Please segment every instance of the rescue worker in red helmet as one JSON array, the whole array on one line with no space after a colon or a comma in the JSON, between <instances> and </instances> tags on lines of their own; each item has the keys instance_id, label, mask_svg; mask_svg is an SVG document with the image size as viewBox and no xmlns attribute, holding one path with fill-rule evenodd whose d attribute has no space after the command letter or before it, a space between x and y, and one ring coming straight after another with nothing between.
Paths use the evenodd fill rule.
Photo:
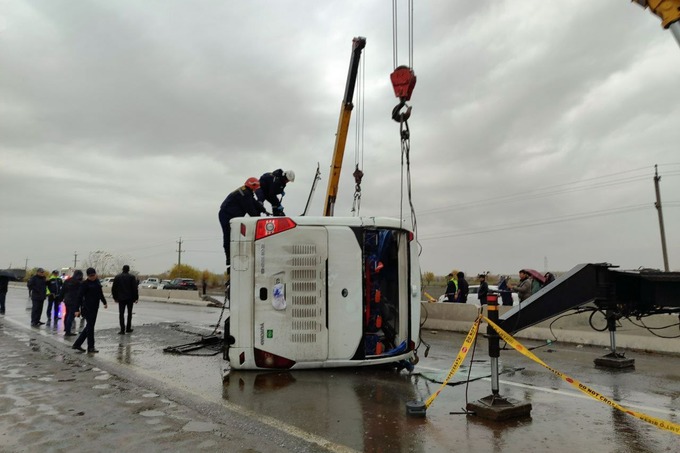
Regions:
<instances>
[{"instance_id":1,"label":"rescue worker in red helmet","mask_svg":"<svg viewBox=\"0 0 680 453\"><path fill-rule=\"evenodd\" d=\"M245 181L244 185L238 188L229 194L221 204L218 217L223 231L223 245L226 257L226 263L228 267L230 263L230 220L237 217L243 217L247 215L254 217L259 217L261 213L266 212L264 206L256 200L254 193L260 186L259 179L251 177Z\"/></svg>"},{"instance_id":2,"label":"rescue worker in red helmet","mask_svg":"<svg viewBox=\"0 0 680 453\"><path fill-rule=\"evenodd\" d=\"M259 178L260 186L256 191L256 196L258 201L263 204L265 200L271 204L272 208L272 214L275 216L285 216L282 204L278 196L280 194L282 199L285 194L284 190L288 182L294 182L295 178L295 174L293 170L286 170L278 169L274 171L264 174Z\"/></svg>"}]
</instances>

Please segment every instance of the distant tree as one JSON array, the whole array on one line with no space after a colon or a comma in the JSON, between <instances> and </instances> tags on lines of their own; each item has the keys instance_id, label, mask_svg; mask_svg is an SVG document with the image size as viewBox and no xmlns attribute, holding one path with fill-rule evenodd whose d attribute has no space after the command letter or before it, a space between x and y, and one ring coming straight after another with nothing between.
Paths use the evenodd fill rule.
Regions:
<instances>
[{"instance_id":1,"label":"distant tree","mask_svg":"<svg viewBox=\"0 0 680 453\"><path fill-rule=\"evenodd\" d=\"M174 265L168 272L168 279L181 278L189 278L193 279L198 282L201 278L202 272L198 269L186 264L179 265Z\"/></svg>"},{"instance_id":2,"label":"distant tree","mask_svg":"<svg viewBox=\"0 0 680 453\"><path fill-rule=\"evenodd\" d=\"M116 275L122 271L123 265L127 264L132 266L132 260L126 256L115 255L105 251L99 250L94 252L90 252L87 258L84 260L82 265L84 270L89 267L93 267L97 272L98 275L103 277Z\"/></svg>"},{"instance_id":3,"label":"distant tree","mask_svg":"<svg viewBox=\"0 0 680 453\"><path fill-rule=\"evenodd\" d=\"M425 285L429 286L435 278L435 274L432 272L428 271L428 272L423 273L422 278L425 284Z\"/></svg>"}]
</instances>

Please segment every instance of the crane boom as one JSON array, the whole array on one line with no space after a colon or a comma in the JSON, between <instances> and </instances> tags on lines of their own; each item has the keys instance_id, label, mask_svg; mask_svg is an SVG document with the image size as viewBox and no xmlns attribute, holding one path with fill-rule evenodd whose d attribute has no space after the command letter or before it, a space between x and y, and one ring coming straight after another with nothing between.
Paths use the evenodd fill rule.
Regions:
<instances>
[{"instance_id":1,"label":"crane boom","mask_svg":"<svg viewBox=\"0 0 680 453\"><path fill-rule=\"evenodd\" d=\"M679 45L680 43L680 0L633 0L644 8L649 7L651 11L659 17L662 21L662 28L670 29Z\"/></svg>"},{"instance_id":2,"label":"crane boom","mask_svg":"<svg viewBox=\"0 0 680 453\"><path fill-rule=\"evenodd\" d=\"M363 37L354 37L352 45L352 51L344 96L341 107L332 161L331 164L324 212L324 216L333 216L334 207L337 195L340 175L351 114L353 107L353 99L361 53L365 46L367 40Z\"/></svg>"}]
</instances>

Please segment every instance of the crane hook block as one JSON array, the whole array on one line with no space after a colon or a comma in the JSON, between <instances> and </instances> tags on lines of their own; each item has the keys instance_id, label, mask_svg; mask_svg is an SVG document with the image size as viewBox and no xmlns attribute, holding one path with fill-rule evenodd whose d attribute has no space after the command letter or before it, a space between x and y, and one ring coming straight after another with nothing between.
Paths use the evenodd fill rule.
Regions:
<instances>
[{"instance_id":1,"label":"crane hook block","mask_svg":"<svg viewBox=\"0 0 680 453\"><path fill-rule=\"evenodd\" d=\"M410 99L416 83L416 77L412 69L407 66L398 66L390 76L396 97L403 101L408 101Z\"/></svg>"}]
</instances>

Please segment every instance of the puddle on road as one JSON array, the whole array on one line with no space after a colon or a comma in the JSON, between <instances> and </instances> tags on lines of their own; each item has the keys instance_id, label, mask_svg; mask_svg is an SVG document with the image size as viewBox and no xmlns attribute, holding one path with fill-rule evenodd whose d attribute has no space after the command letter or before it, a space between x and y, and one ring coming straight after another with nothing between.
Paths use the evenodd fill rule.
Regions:
<instances>
[{"instance_id":1,"label":"puddle on road","mask_svg":"<svg viewBox=\"0 0 680 453\"><path fill-rule=\"evenodd\" d=\"M21 370L17 369L9 369L7 374L2 375L3 378L12 379L19 378L23 378L27 376L22 374L21 375Z\"/></svg>"},{"instance_id":2,"label":"puddle on road","mask_svg":"<svg viewBox=\"0 0 680 453\"><path fill-rule=\"evenodd\" d=\"M161 411L155 410L148 410L141 412L139 415L146 417L160 417L165 415L165 413Z\"/></svg>"}]
</instances>

